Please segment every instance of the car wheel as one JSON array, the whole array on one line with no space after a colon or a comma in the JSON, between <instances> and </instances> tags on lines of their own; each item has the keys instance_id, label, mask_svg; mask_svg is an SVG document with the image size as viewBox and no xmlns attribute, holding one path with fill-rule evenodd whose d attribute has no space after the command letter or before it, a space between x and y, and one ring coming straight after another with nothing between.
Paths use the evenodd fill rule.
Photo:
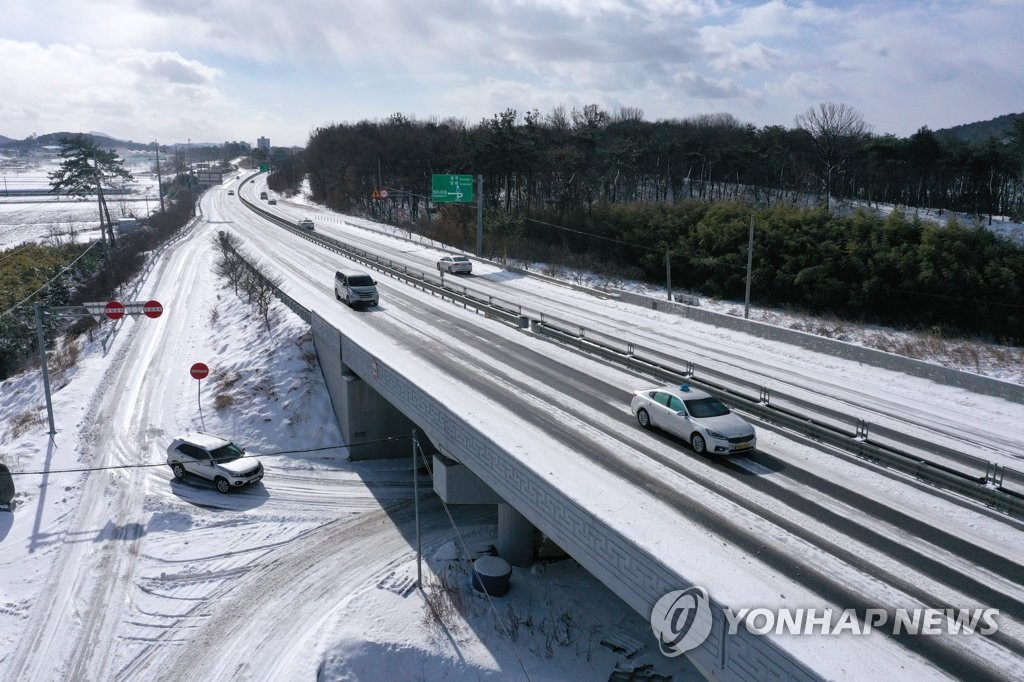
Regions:
<instances>
[{"instance_id":1,"label":"car wheel","mask_svg":"<svg viewBox=\"0 0 1024 682\"><path fill-rule=\"evenodd\" d=\"M335 293L336 300L340 301L341 299L340 295L339 295L336 290Z\"/></svg>"},{"instance_id":2,"label":"car wheel","mask_svg":"<svg viewBox=\"0 0 1024 682\"><path fill-rule=\"evenodd\" d=\"M230 483L225 479L221 477L215 478L215 483L218 491L222 493L228 493L231 489Z\"/></svg>"},{"instance_id":3,"label":"car wheel","mask_svg":"<svg viewBox=\"0 0 1024 682\"><path fill-rule=\"evenodd\" d=\"M691 437L690 443L694 451L698 454L704 454L706 451L706 440L698 433L694 433Z\"/></svg>"},{"instance_id":4,"label":"car wheel","mask_svg":"<svg viewBox=\"0 0 1024 682\"><path fill-rule=\"evenodd\" d=\"M648 412L644 409L639 409L636 416L640 426L646 429L651 428L651 423L650 418Z\"/></svg>"},{"instance_id":5,"label":"car wheel","mask_svg":"<svg viewBox=\"0 0 1024 682\"><path fill-rule=\"evenodd\" d=\"M180 463L176 463L171 466L173 474L176 479L181 480L185 477L185 471L183 467Z\"/></svg>"}]
</instances>

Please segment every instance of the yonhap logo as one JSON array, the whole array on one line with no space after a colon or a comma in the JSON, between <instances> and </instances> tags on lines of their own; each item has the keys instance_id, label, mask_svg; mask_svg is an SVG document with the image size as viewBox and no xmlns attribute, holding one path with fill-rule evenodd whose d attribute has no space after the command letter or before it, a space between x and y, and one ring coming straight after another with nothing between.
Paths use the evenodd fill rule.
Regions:
<instances>
[{"instance_id":1,"label":"yonhap logo","mask_svg":"<svg viewBox=\"0 0 1024 682\"><path fill-rule=\"evenodd\" d=\"M683 590L679 590L667 593L655 604L650 617L651 626L659 642L659 647L663 655L670 657L677 656L695 648L705 641L710 633L712 625L712 615L707 592L701 587L696 586Z\"/></svg>"}]
</instances>

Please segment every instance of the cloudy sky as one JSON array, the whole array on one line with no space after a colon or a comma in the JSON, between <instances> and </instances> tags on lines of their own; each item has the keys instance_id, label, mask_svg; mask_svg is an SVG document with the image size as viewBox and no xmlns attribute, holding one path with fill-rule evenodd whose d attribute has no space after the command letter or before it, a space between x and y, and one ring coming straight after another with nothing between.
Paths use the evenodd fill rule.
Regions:
<instances>
[{"instance_id":1,"label":"cloudy sky","mask_svg":"<svg viewBox=\"0 0 1024 682\"><path fill-rule=\"evenodd\" d=\"M417 119L455 117L472 125L505 109L550 111L560 104L570 110L593 103L613 113L623 106L642 110L647 121L727 111L746 123L793 125L794 115L826 100L856 107L876 133L910 134L925 124L933 129L1024 111L1024 0L372 0L243 0L0 0L0 135L14 138L59 131L98 131L129 140L162 142L247 140L266 135L275 146L304 145L312 129L325 124L384 118L396 111Z\"/></svg>"}]
</instances>

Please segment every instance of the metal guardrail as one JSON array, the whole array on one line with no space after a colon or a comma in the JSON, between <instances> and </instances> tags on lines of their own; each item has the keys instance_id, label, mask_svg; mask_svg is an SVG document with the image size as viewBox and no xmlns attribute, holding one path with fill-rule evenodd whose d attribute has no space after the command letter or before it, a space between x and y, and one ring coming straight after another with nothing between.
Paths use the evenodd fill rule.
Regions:
<instances>
[{"instance_id":1,"label":"metal guardrail","mask_svg":"<svg viewBox=\"0 0 1024 682\"><path fill-rule=\"evenodd\" d=\"M695 369L692 363L683 368L642 357L634 351L630 354L622 354L618 350L597 344L592 340L541 324L532 327L537 333L598 356L631 370L640 371L666 383L690 383L769 423L773 423L855 455L948 489L953 490L993 507L1024 516L1024 495L1004 487L1004 469L999 465L987 467L984 475L975 476L927 459L914 456L886 444L869 440L865 425L860 421L852 431L774 405L762 399L763 393L756 399L710 381L702 381L694 376Z\"/></svg>"},{"instance_id":2,"label":"metal guardrail","mask_svg":"<svg viewBox=\"0 0 1024 682\"><path fill-rule=\"evenodd\" d=\"M580 326L543 312L524 310L520 304L491 296L481 297L464 286L450 286L443 276L414 269L328 236L302 229L239 196L242 202L256 213L306 239L416 287L483 313L489 317L520 328L634 371L639 371L666 383L689 382L755 416L860 457L978 500L990 506L1024 516L1024 484L1019 492L1005 487L1005 479L1024 483L1024 475L965 453L933 444L797 398L703 367L701 371L710 379L696 379L696 365L623 340L619 337ZM959 459L968 459L982 475L974 475L901 450L898 445ZM812 417L771 402L772 397L812 411ZM757 388L758 398L740 392ZM885 441L872 439L871 432L884 436Z\"/></svg>"}]
</instances>

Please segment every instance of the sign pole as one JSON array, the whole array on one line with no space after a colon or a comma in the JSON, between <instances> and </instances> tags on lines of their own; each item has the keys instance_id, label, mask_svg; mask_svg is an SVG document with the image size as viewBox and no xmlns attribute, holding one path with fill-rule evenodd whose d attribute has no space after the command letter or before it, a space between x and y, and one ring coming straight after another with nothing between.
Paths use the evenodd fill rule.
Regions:
<instances>
[{"instance_id":1,"label":"sign pole","mask_svg":"<svg viewBox=\"0 0 1024 682\"><path fill-rule=\"evenodd\" d=\"M754 232L754 217L752 213L750 219L750 223L748 247L748 254L746 273L745 302L744 313L744 319L749 319L749 313L751 289L751 281L752 259Z\"/></svg>"},{"instance_id":2,"label":"sign pole","mask_svg":"<svg viewBox=\"0 0 1024 682\"><path fill-rule=\"evenodd\" d=\"M478 174L477 178L478 182L477 211L477 224L476 247L476 255L482 258L483 226L483 174Z\"/></svg>"},{"instance_id":3,"label":"sign pole","mask_svg":"<svg viewBox=\"0 0 1024 682\"><path fill-rule=\"evenodd\" d=\"M422 590L421 559L420 525L419 512L419 496L418 487L417 456L417 446L416 429L412 429L412 444L413 466L412 471L414 486L414 503L415 515L416 537L417 559L417 588Z\"/></svg>"},{"instance_id":4,"label":"sign pole","mask_svg":"<svg viewBox=\"0 0 1024 682\"><path fill-rule=\"evenodd\" d=\"M207 365L198 361L192 365L190 369L190 375L197 380L197 403L204 430L205 428L205 421L202 414L200 390L201 392L201 380L207 377L209 373L209 369Z\"/></svg>"}]
</instances>

